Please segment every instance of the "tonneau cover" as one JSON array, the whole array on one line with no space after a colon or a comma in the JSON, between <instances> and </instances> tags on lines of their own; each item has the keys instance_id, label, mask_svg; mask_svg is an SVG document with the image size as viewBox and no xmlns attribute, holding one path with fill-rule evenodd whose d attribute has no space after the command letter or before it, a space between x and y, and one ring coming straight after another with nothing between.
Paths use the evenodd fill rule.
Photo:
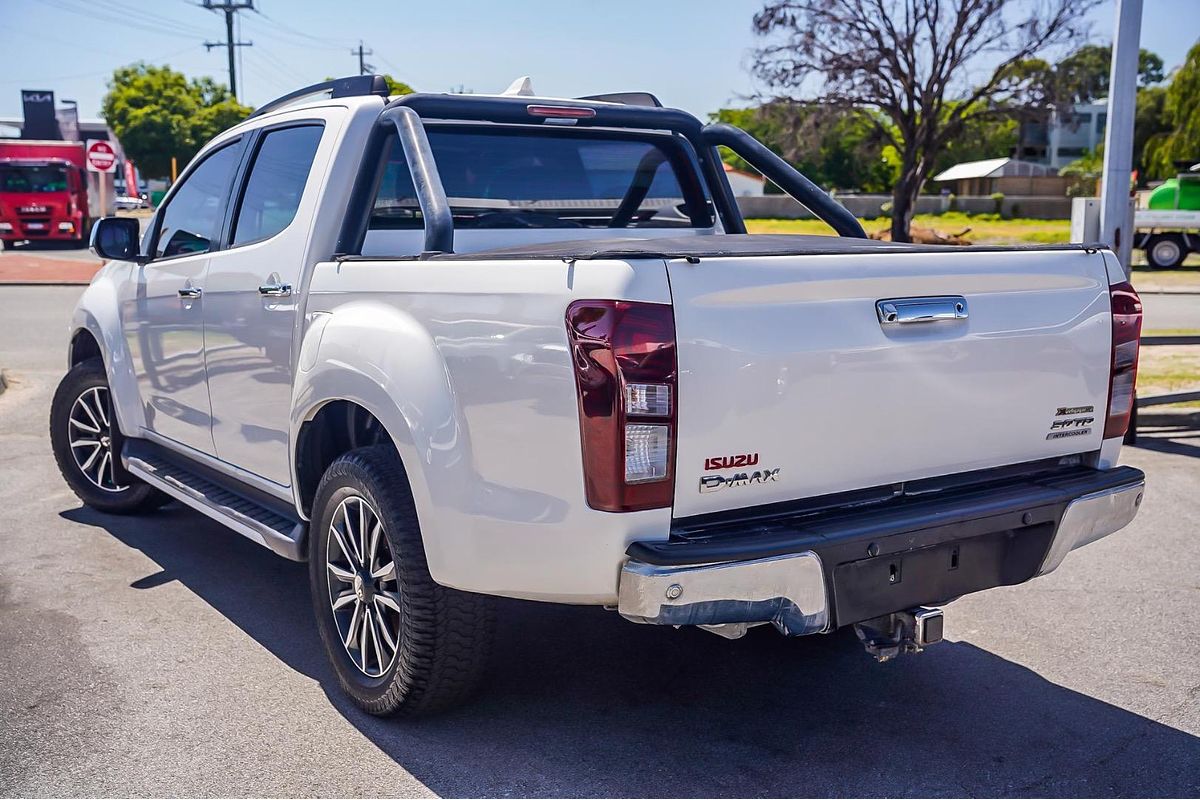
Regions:
<instances>
[{"instance_id":1,"label":"tonneau cover","mask_svg":"<svg viewBox=\"0 0 1200 800\"><path fill-rule=\"evenodd\" d=\"M432 260L481 260L557 258L571 260L622 258L680 258L857 254L891 252L915 252L938 253L953 252L956 248L944 245L920 245L844 237L801 234L715 234L700 236L649 238L630 237L534 243L461 254L453 253L426 256ZM1102 245L1061 244L1000 246L977 245L966 248L967 252L1029 250L1072 250L1095 249Z\"/></svg>"}]
</instances>

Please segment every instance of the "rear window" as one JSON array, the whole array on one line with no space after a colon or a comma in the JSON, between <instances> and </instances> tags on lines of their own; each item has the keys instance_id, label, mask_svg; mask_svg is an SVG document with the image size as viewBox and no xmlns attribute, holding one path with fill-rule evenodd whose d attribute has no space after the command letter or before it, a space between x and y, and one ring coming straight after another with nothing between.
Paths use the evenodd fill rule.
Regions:
<instances>
[{"instance_id":1,"label":"rear window","mask_svg":"<svg viewBox=\"0 0 1200 800\"><path fill-rule=\"evenodd\" d=\"M615 228L709 227L713 225L711 207L684 148L669 137L590 133L429 128L428 135L442 183L450 202L456 228ZM411 229L423 227L419 205L400 141L394 136L370 220L370 229Z\"/></svg>"}]
</instances>

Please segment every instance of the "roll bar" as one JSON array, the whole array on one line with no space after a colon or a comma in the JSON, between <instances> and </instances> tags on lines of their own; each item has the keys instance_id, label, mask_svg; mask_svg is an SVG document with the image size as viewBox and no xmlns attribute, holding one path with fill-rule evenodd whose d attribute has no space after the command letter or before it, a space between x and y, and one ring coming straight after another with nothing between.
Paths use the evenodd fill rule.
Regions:
<instances>
[{"instance_id":1,"label":"roll bar","mask_svg":"<svg viewBox=\"0 0 1200 800\"><path fill-rule=\"evenodd\" d=\"M726 146L830 226L841 236L855 238L868 238L861 224L856 217L819 187L768 148L742 129L726 123L714 123L704 126L701 132L702 139L708 144Z\"/></svg>"},{"instance_id":2,"label":"roll bar","mask_svg":"<svg viewBox=\"0 0 1200 800\"><path fill-rule=\"evenodd\" d=\"M413 180L424 223L424 255L453 252L454 230L452 213L423 124L417 112L406 106L400 105L388 107L380 116L380 124L384 126L394 125L405 155Z\"/></svg>"},{"instance_id":3,"label":"roll bar","mask_svg":"<svg viewBox=\"0 0 1200 800\"><path fill-rule=\"evenodd\" d=\"M714 204L727 233L745 233L744 223L720 164L718 146L726 146L845 238L868 238L859 221L832 197L745 131L725 123L702 125L696 117L677 109L576 100L531 101L525 97L479 97L417 93L399 97L386 105L379 118L378 134L394 127L402 145L425 223L424 255L453 252L454 230L452 214L425 131L424 119L476 121L525 125L545 124L545 120L531 113L530 106L592 109L594 113L569 120L574 127L626 128L670 131L689 140L697 156L701 171L710 188ZM338 244L338 254L358 253L366 233L371 205L384 155L382 137L374 134L356 184Z\"/></svg>"}]
</instances>

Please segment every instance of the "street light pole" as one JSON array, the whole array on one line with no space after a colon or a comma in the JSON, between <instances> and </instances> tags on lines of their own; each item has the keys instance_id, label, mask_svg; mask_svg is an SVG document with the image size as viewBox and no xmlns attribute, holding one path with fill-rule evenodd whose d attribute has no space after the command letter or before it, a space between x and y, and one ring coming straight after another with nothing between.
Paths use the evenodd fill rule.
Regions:
<instances>
[{"instance_id":1,"label":"street light pole","mask_svg":"<svg viewBox=\"0 0 1200 800\"><path fill-rule=\"evenodd\" d=\"M1105 142L1100 219L1101 240L1115 251L1124 266L1128 269L1132 250L1133 231L1129 229L1129 184L1132 167L1132 154L1142 10L1142 0L1116 0L1116 16L1112 52Z\"/></svg>"}]
</instances>

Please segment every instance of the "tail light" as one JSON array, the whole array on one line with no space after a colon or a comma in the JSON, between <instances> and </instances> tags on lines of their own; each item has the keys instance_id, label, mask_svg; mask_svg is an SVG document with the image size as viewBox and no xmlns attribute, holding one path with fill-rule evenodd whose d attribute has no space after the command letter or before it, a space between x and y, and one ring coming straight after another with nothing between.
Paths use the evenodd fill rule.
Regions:
<instances>
[{"instance_id":1,"label":"tail light","mask_svg":"<svg viewBox=\"0 0 1200 800\"><path fill-rule=\"evenodd\" d=\"M1129 282L1111 285L1112 343L1112 359L1110 375L1110 394L1103 438L1123 437L1126 432L1135 400L1135 386L1142 319L1142 305L1138 295Z\"/></svg>"},{"instance_id":2,"label":"tail light","mask_svg":"<svg viewBox=\"0 0 1200 800\"><path fill-rule=\"evenodd\" d=\"M675 332L672 308L668 305L624 301L590 300L574 302L567 308L566 321L578 392L586 495L590 507L606 511L631 511L670 506L673 499L677 398Z\"/></svg>"}]
</instances>

